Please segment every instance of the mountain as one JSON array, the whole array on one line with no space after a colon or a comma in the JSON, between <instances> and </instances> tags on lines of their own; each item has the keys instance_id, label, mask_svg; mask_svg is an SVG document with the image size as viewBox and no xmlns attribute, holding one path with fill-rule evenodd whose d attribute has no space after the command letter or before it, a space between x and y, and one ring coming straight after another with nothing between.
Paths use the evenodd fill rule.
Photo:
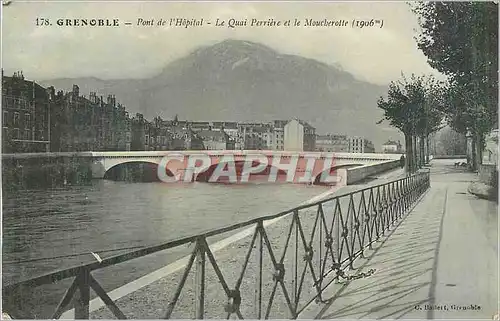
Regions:
<instances>
[{"instance_id":1,"label":"mountain","mask_svg":"<svg viewBox=\"0 0 500 321\"><path fill-rule=\"evenodd\" d=\"M202 120L267 121L275 119L288 119L296 117L307 121L317 128L318 133L341 133L364 136L372 140L379 151L381 144L390 137L396 139L400 136L391 128L385 128L375 123L382 118L382 113L376 106L377 98L387 92L387 87L381 86L358 80L337 66L332 66L315 60L293 55L285 55L263 45L247 41L229 39L211 46L199 48L188 55L167 65L158 75L148 79L135 79L103 80L95 78L57 79L40 82L45 86L52 85L58 89L70 90L73 84L80 86L80 93L87 94L91 91L95 91L104 96L111 93L116 95L117 100L123 103L131 114L142 112L149 120L158 115L165 119L171 119L178 113L179 119Z\"/></svg>"}]
</instances>

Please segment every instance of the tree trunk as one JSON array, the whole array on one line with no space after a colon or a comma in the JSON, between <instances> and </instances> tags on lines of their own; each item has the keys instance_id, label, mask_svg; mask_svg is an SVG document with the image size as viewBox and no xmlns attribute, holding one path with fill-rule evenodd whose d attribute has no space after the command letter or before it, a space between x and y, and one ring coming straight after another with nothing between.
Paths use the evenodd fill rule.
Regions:
<instances>
[{"instance_id":1,"label":"tree trunk","mask_svg":"<svg viewBox=\"0 0 500 321\"><path fill-rule=\"evenodd\" d=\"M412 156L413 158L412 151L412 136L409 134L405 134L405 150L406 154L405 163L405 172L408 174L412 173Z\"/></svg>"},{"instance_id":2,"label":"tree trunk","mask_svg":"<svg viewBox=\"0 0 500 321\"><path fill-rule=\"evenodd\" d=\"M472 156L471 163L471 168L473 171L477 170L477 163L476 158L477 160L476 149L476 141L477 137L475 133L473 133L471 139L471 158Z\"/></svg>"},{"instance_id":3,"label":"tree trunk","mask_svg":"<svg viewBox=\"0 0 500 321\"><path fill-rule=\"evenodd\" d=\"M425 162L425 140L424 136L421 136L419 142L420 146L419 151L420 157L419 162L419 166L422 168Z\"/></svg>"},{"instance_id":4,"label":"tree trunk","mask_svg":"<svg viewBox=\"0 0 500 321\"><path fill-rule=\"evenodd\" d=\"M412 172L414 172L417 170L418 166L418 162L417 143L417 137L416 135L412 137L412 157L413 155L412 162Z\"/></svg>"},{"instance_id":5,"label":"tree trunk","mask_svg":"<svg viewBox=\"0 0 500 321\"><path fill-rule=\"evenodd\" d=\"M480 166L482 165L483 157L484 138L484 134L479 132L477 135L476 146L477 153L476 158L476 164L477 162L476 170L479 170Z\"/></svg>"},{"instance_id":6,"label":"tree trunk","mask_svg":"<svg viewBox=\"0 0 500 321\"><path fill-rule=\"evenodd\" d=\"M426 138L426 139L425 143L426 142L425 159L425 163L428 164L429 164L430 160L429 158L430 154L430 146L429 137L430 135L428 134Z\"/></svg>"}]
</instances>

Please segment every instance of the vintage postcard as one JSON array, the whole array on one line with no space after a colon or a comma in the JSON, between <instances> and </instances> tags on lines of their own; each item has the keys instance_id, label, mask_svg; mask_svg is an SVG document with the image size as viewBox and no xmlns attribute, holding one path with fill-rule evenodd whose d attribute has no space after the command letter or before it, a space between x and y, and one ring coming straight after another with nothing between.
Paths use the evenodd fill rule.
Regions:
<instances>
[{"instance_id":1,"label":"vintage postcard","mask_svg":"<svg viewBox=\"0 0 500 321\"><path fill-rule=\"evenodd\" d=\"M3 0L1 13L2 129L1 133L2 319L431 319L498 319L498 2L309 1L131 1Z\"/></svg>"}]
</instances>

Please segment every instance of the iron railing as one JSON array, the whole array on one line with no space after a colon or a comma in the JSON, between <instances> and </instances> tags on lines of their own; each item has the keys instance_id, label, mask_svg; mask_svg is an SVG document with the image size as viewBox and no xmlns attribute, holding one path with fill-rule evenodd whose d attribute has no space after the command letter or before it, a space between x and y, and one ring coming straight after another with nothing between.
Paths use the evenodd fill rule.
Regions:
<instances>
[{"instance_id":1,"label":"iron railing","mask_svg":"<svg viewBox=\"0 0 500 321\"><path fill-rule=\"evenodd\" d=\"M125 319L126 316L90 272L185 244L195 244L178 283L169 291L173 296L160 317L169 318L173 317L174 308L179 305L181 293L191 283L187 281L191 270L195 270L194 291L195 295L194 302L194 318L213 317L206 314L211 311L222 313L223 317L269 318L272 307L279 310L278 317L295 318L312 301L323 302L322 291L334 281L350 280L358 277L346 275L345 270L352 269L357 258L363 257L365 252L399 220L410 211L411 207L430 185L429 172L421 172L404 178L311 203L275 215L263 217L189 237L111 257L95 262L59 271L3 287L4 311L16 317L15 299L11 297L16 290L31 288L69 278L75 278L52 315L52 319L58 319L73 304L76 319L89 319L90 288L94 290L117 319ZM231 263L224 262L228 258L216 258L207 240L212 237L243 228L252 228L251 240L244 243L245 255L239 251L230 253ZM214 305L210 295L223 295L222 303ZM280 255L275 245L284 240ZM183 304L185 313L193 301ZM280 223L268 224L282 218L289 218ZM271 236L276 230L280 232L277 238ZM212 278L208 277L208 268L212 268ZM216 284L222 291L212 291ZM185 314L178 318L193 317ZM78 291L78 298L72 299ZM240 259L242 264L235 265ZM230 268L226 273L223 268Z\"/></svg>"}]
</instances>

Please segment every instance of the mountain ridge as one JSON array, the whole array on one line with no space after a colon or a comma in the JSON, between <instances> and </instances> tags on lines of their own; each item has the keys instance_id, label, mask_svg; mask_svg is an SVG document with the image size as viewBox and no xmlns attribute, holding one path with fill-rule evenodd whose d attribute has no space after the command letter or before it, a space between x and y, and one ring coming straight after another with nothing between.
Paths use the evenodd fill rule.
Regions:
<instances>
[{"instance_id":1,"label":"mountain ridge","mask_svg":"<svg viewBox=\"0 0 500 321\"><path fill-rule=\"evenodd\" d=\"M113 79L105 80L93 77L75 78L63 78L39 82L45 86L53 85L56 89L70 90L73 84L80 86L80 93L88 95L90 91L98 92L98 95L114 94L119 102L123 103L131 114L142 112L146 118L151 119L158 115L167 120L177 115L180 119L201 120L269 121L275 119L300 118L314 125L319 133L334 133L363 136L373 140L377 150L388 137L397 137L398 133L395 129L379 127L374 123L383 118L382 111L377 108L376 103L378 97L386 93L387 87L365 82L338 68L312 59L294 55L284 54L264 45L244 40L227 39L216 44L197 48L189 54L168 64L155 76L142 79Z\"/></svg>"}]
</instances>

